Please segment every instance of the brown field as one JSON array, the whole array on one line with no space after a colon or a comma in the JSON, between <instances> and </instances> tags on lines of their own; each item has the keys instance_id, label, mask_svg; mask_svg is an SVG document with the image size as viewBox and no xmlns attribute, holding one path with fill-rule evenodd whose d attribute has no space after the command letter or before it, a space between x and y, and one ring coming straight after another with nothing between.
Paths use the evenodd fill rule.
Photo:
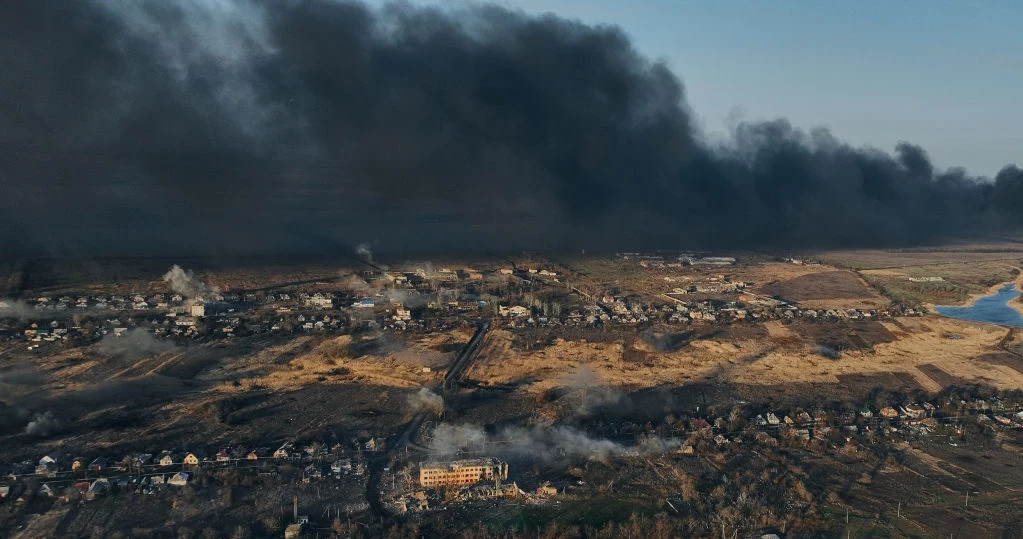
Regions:
<instances>
[{"instance_id":1,"label":"brown field","mask_svg":"<svg viewBox=\"0 0 1023 539\"><path fill-rule=\"evenodd\" d=\"M925 247L906 249L877 250L877 249L830 251L817 254L816 257L828 263L857 270L872 269L899 268L940 264L973 264L979 262L1000 262L1013 263L1023 259L1023 244L1018 241L994 241L987 243L966 243L958 245L946 245L938 247Z\"/></svg>"},{"instance_id":2,"label":"brown field","mask_svg":"<svg viewBox=\"0 0 1023 539\"><path fill-rule=\"evenodd\" d=\"M895 301L899 301L929 305L956 305L969 303L977 297L992 293L1003 283L1019 280L1021 275L1018 260L1012 261L981 261L969 263L946 263L859 271L865 279ZM933 282L912 282L909 278L940 277L943 281Z\"/></svg>"},{"instance_id":3,"label":"brown field","mask_svg":"<svg viewBox=\"0 0 1023 539\"><path fill-rule=\"evenodd\" d=\"M797 304L805 308L836 308L847 309L852 308L875 309L883 307L888 304L888 300L875 292L863 279L851 271L828 268L818 272L809 273L793 278L771 282L757 288L757 292L768 296L779 297Z\"/></svg>"},{"instance_id":4,"label":"brown field","mask_svg":"<svg viewBox=\"0 0 1023 539\"><path fill-rule=\"evenodd\" d=\"M333 437L343 433L385 434L411 414L407 395L441 378L456 349L466 342L473 331L460 329L409 339L388 335L371 335L352 342L349 335L329 340L321 337L262 337L235 343L183 347L154 356L131 359L108 358L91 346L19 361L9 358L3 365L4 401L34 411L51 411L63 424L61 447L71 451L120 451L183 447L193 444L271 444L301 436ZM0 459L24 458L25 451L39 451L24 434L13 434L0 450Z\"/></svg>"},{"instance_id":5,"label":"brown field","mask_svg":"<svg viewBox=\"0 0 1023 539\"><path fill-rule=\"evenodd\" d=\"M879 322L862 321L831 324L796 323L785 325L775 321L766 325L766 337L733 340L721 334L691 342L674 351L658 351L638 338L598 343L557 339L552 345L535 350L524 350L511 347L512 334L502 331L494 331L470 376L484 384L496 386L512 385L536 396L570 384L571 373L585 369L594 373L594 384L609 386L627 392L662 386L718 382L752 391L757 387L787 387L822 393L864 393L876 386L894 389L915 387L934 392L951 385L982 384L1004 389L1023 388L1023 374L1016 363L996 354L1007 330L997 326L965 322L934 316ZM817 353L817 344L836 346L841 350L839 359L830 359Z\"/></svg>"}]
</instances>

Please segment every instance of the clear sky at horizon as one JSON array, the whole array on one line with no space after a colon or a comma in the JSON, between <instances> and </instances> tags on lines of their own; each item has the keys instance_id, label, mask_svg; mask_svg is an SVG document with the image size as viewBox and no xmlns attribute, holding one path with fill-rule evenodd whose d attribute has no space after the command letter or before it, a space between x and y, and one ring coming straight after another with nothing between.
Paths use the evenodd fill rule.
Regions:
<instances>
[{"instance_id":1,"label":"clear sky at horizon","mask_svg":"<svg viewBox=\"0 0 1023 539\"><path fill-rule=\"evenodd\" d=\"M992 176L1006 163L1023 164L1023 28L1023 2L1002 0L985 2L942 0L835 2L798 1L580 0L497 0L498 4L536 14L548 12L589 24L613 24L623 28L643 55L666 62L685 85L688 102L704 131L712 138L725 135L731 118L754 120L786 118L799 128L828 127L839 138L857 146L872 146L889 152L902 139L924 147L938 167L963 166L972 174ZM421 0L413 3L451 5L458 3Z\"/></svg>"}]
</instances>

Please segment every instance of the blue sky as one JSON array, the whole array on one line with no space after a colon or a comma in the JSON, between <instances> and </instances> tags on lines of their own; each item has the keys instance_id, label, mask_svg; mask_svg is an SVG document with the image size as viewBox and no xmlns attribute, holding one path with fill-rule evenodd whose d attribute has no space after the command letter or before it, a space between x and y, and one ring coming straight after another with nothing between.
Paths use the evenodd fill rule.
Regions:
<instances>
[{"instance_id":1,"label":"blue sky","mask_svg":"<svg viewBox=\"0 0 1023 539\"><path fill-rule=\"evenodd\" d=\"M626 31L643 54L666 62L685 84L689 103L705 132L714 137L726 134L730 117L758 120L784 117L800 128L828 127L840 138L858 146L870 146L890 151L900 139L924 146L939 167L964 166L973 174L993 176L1005 163L1023 163L1023 2L1016 0L813 1L691 0L498 0L498 4L532 13L551 13L592 24L615 24ZM420 0L414 3L451 4Z\"/></svg>"}]
</instances>

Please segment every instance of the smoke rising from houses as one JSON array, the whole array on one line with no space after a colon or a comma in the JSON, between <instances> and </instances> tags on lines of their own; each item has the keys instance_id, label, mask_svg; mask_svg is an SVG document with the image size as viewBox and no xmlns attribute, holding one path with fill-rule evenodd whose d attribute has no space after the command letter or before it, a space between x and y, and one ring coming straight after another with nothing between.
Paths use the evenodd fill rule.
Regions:
<instances>
[{"instance_id":1,"label":"smoke rising from houses","mask_svg":"<svg viewBox=\"0 0 1023 539\"><path fill-rule=\"evenodd\" d=\"M524 427L514 426L506 428L491 436L479 426L466 424L456 425L442 423L434 430L429 446L431 458L438 459L451 458L463 453L497 455L508 457L528 458L546 462L551 462L566 458L580 458L603 459L619 456L652 455L661 454L679 446L681 442L653 437L643 438L636 446L628 446L606 439L589 437L586 433L568 426L540 426Z\"/></svg>"},{"instance_id":2,"label":"smoke rising from houses","mask_svg":"<svg viewBox=\"0 0 1023 539\"><path fill-rule=\"evenodd\" d=\"M909 244L992 232L1021 223L1023 170L1008 165L993 182L954 169L937 171L922 148L903 142L891 152L850 146L823 129L801 131L784 120L739 123L725 142L711 145L695 126L679 76L641 54L619 27L587 25L552 15L534 16L487 4L444 8L391 4L376 9L350 1L273 2L260 0L186 1L41 0L0 3L0 69L9 83L0 85L0 100L18 105L0 110L0 211L11 225L0 229L0 240L12 250L57 255L193 253L320 253L329 240L350 245L371 236L395 251L610 248L624 246L828 246Z\"/></svg>"},{"instance_id":3,"label":"smoke rising from houses","mask_svg":"<svg viewBox=\"0 0 1023 539\"><path fill-rule=\"evenodd\" d=\"M99 351L107 356L132 360L139 359L147 356L151 356L176 350L177 346L171 341L159 339L149 332L141 329L127 331L120 335L108 334L98 344Z\"/></svg>"},{"instance_id":4,"label":"smoke rising from houses","mask_svg":"<svg viewBox=\"0 0 1023 539\"><path fill-rule=\"evenodd\" d=\"M49 436L58 432L63 428L63 423L49 411L45 412L36 414L32 420L25 426L25 433L36 436L44 437Z\"/></svg>"},{"instance_id":5,"label":"smoke rising from houses","mask_svg":"<svg viewBox=\"0 0 1023 539\"><path fill-rule=\"evenodd\" d=\"M194 276L194 273L190 270L185 270L177 265L173 265L168 272L163 275L163 280L169 284L172 291L189 299L202 296L209 297L216 295L220 291L215 287L211 287Z\"/></svg>"},{"instance_id":6,"label":"smoke rising from houses","mask_svg":"<svg viewBox=\"0 0 1023 539\"><path fill-rule=\"evenodd\" d=\"M20 301L9 299L2 299L0 302L0 318L14 318L24 320L43 317L42 313Z\"/></svg>"},{"instance_id":7,"label":"smoke rising from houses","mask_svg":"<svg viewBox=\"0 0 1023 539\"><path fill-rule=\"evenodd\" d=\"M367 243L359 243L355 249L355 253L369 263L373 264L373 254L369 244Z\"/></svg>"}]
</instances>

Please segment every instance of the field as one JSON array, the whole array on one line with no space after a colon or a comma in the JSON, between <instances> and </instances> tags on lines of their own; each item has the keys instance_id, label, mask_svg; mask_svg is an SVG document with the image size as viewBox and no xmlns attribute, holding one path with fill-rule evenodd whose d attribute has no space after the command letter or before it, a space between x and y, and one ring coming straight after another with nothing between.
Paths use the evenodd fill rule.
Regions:
<instances>
[{"instance_id":1,"label":"field","mask_svg":"<svg viewBox=\"0 0 1023 539\"><path fill-rule=\"evenodd\" d=\"M226 336L219 330L189 338L145 340L143 349L117 349L97 333L30 351L23 333L31 320L8 322L7 340L0 344L0 464L29 461L56 450L69 455L111 455L197 448L274 448L286 443L344 445L361 458L368 438L398 443L399 451L365 459L375 479L321 484L306 482L303 470L281 465L275 476L204 475L190 491L125 504L134 494L69 504L37 496L25 507L0 502L0 527L26 526L2 537L88 536L128 526L162 538L173 524L226 536L223 526L246 526L252 510L260 512L255 536L280 536L291 494L299 493L322 514L339 498L361 503L401 481L391 467L407 472L432 455L438 424L479 428L504 448L508 431L529 437L550 428L569 435L580 452L533 458L533 454L509 453L518 487L529 491L548 479L560 489L557 499L531 504L490 500L455 502L458 493L444 492L443 510L388 521L379 510L360 509L354 524L320 521L320 530L352 525L341 537L448 535L472 522L483 533L536 535L554 519L592 536L718 536L721 524L733 534L786 530L787 536L930 537L949 530L961 537L1012 537L1023 525L1014 516L1022 505L1017 432L933 424L929 435L877 430L820 434L803 444L791 434L754 429L753 415L821 408L839 418L861 409L917 402L951 402L953 395L1013 395L1023 387L1023 331L906 311L900 304L961 303L999 283L1020 279L1023 252L974 248L830 253L810 258L824 263L797 264L762 255L737 255L738 264L725 266L648 266L614 257L515 257L516 275L496 276L509 260L438 263L458 269L472 264L490 271L489 281L451 284L461 302L415 309L427 321L402 330L393 324L391 304L369 311L350 308L352 296L339 293L336 305L319 310L294 299L288 310L244 300L208 320L211 325L237 317L265 329ZM22 299L75 293L166 293L165 260L92 269L39 261L1 267ZM196 264L200 279L233 292L334 292L343 272L328 263L291 262L274 265ZM102 314L94 328L143 325L158 330L174 326L151 312ZM337 330L268 329L299 312L316 317L345 317ZM489 325L464 377L447 383L445 373L484 321ZM482 298L503 305L530 305L521 318L496 315L496 309L461 310ZM657 439L650 454L603 450ZM46 413L54 425L47 433L25 426ZM694 417L716 422L714 432L693 430ZM683 456L671 449L684 442L696 447L694 456ZM429 409L419 399L423 388L435 389ZM960 492L971 491L971 508L960 507ZM65 316L54 326L78 324L81 317ZM557 273L534 278L524 267Z\"/></svg>"},{"instance_id":2,"label":"field","mask_svg":"<svg viewBox=\"0 0 1023 539\"><path fill-rule=\"evenodd\" d=\"M993 243L891 251L849 251L825 253L820 257L834 264L853 269L881 293L895 301L927 306L940 305L958 305L971 302L972 298L989 293L991 288L997 284L1018 280L1023 263L1023 250L1018 243Z\"/></svg>"},{"instance_id":3,"label":"field","mask_svg":"<svg viewBox=\"0 0 1023 539\"><path fill-rule=\"evenodd\" d=\"M1023 376L1015 355L999 353L1006 329L936 317L920 317L891 322L856 322L834 327L822 327L818 324L768 322L766 338L710 338L688 341L673 351L659 351L640 338L611 342L567 341L560 339L540 350L520 350L512 346L509 333L497 332L489 338L488 347L471 374L474 379L491 386L515 386L537 398L554 389L581 391L584 379L593 387L607 387L623 394L658 387L705 383L722 384L733 389L731 395L738 397L776 393L774 401L795 400L826 395L836 398L853 398L867 394L875 387L902 390L920 389L934 393L952 385L977 384L1004 389L1023 388ZM818 349L825 344L840 350L837 358L824 357Z\"/></svg>"},{"instance_id":4,"label":"field","mask_svg":"<svg viewBox=\"0 0 1023 539\"><path fill-rule=\"evenodd\" d=\"M183 347L154 356L110 359L95 347L45 356L30 362L5 362L2 372L4 400L24 409L50 411L64 426L64 451L155 449L180 448L219 441L226 444L271 445L324 432L334 438L347 432L386 433L390 426L407 418L408 394L434 381L451 356L471 332L458 330L408 341L382 335L366 337L341 348L332 340L304 337L285 340L263 339L226 345ZM40 450L29 445L31 437L21 435L11 438L0 452L0 459L23 458Z\"/></svg>"},{"instance_id":5,"label":"field","mask_svg":"<svg viewBox=\"0 0 1023 539\"><path fill-rule=\"evenodd\" d=\"M890 302L874 290L858 275L851 271L817 266L820 270L791 278L770 282L756 289L759 293L793 302L805 308L817 309L824 308L840 308L845 309L854 308L877 309L885 306Z\"/></svg>"}]
</instances>

